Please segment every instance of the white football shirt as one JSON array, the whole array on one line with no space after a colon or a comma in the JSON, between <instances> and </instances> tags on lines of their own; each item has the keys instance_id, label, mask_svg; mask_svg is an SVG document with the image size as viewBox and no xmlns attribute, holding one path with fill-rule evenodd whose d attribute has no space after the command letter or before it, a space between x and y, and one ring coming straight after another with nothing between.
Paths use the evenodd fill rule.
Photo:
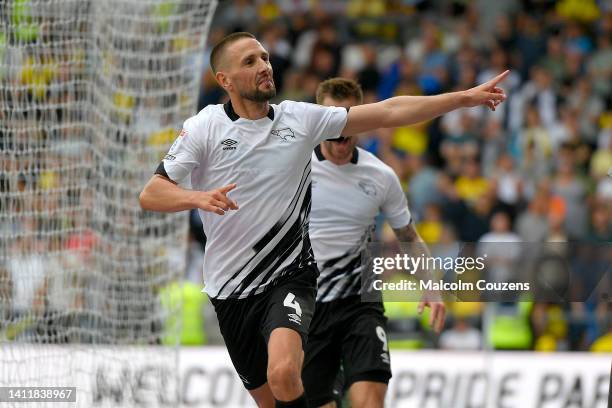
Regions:
<instances>
[{"instance_id":1,"label":"white football shirt","mask_svg":"<svg viewBox=\"0 0 612 408\"><path fill-rule=\"evenodd\" d=\"M310 220L310 237L319 271L317 301L325 302L361 293L361 256L374 230L375 217L380 213L384 215L393 229L409 225L411 219L406 197L396 174L390 167L370 153L360 148L355 149L351 162L340 166L326 160L318 145L312 156L312 179L313 187L312 210Z\"/></svg>"},{"instance_id":2,"label":"white football shirt","mask_svg":"<svg viewBox=\"0 0 612 408\"><path fill-rule=\"evenodd\" d=\"M347 122L346 108L327 107L301 102L286 101L277 105L271 104L267 117L255 120L238 117L230 103L223 105L210 105L185 122L183 130L164 159L161 168L171 180L195 190L208 191L233 183L238 186L228 195L239 204L239 209L228 211L223 216L199 210L207 240L203 265L205 292L216 299L243 298L262 292L280 279L291 275L301 267L314 262L308 234L308 226L311 203L311 157L313 148L323 140L339 135Z\"/></svg>"}]
</instances>

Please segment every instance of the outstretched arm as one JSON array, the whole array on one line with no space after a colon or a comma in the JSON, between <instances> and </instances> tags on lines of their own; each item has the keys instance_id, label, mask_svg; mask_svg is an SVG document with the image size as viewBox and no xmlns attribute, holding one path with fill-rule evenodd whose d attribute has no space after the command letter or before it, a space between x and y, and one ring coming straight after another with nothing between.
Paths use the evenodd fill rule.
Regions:
<instances>
[{"instance_id":1,"label":"outstretched arm","mask_svg":"<svg viewBox=\"0 0 612 408\"><path fill-rule=\"evenodd\" d=\"M227 197L227 193L235 188L237 184L231 184L208 192L183 189L169 179L157 174L149 180L139 197L141 207L145 210L161 212L175 212L197 208L205 211L214 212L220 215L224 215L225 211L238 209L236 202Z\"/></svg>"},{"instance_id":2,"label":"outstretched arm","mask_svg":"<svg viewBox=\"0 0 612 408\"><path fill-rule=\"evenodd\" d=\"M493 110L507 98L502 89L496 86L508 75L510 71L505 72L483 84L468 90L431 96L398 96L380 102L352 107L349 112L347 122L342 135L354 135L363 132L381 128L389 128L409 125L432 119L459 108L484 105Z\"/></svg>"}]
</instances>

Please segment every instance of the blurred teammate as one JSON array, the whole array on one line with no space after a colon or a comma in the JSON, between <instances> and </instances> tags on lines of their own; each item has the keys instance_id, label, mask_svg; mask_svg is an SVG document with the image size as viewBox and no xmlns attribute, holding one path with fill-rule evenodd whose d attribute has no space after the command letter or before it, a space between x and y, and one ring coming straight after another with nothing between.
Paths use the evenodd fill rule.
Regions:
<instances>
[{"instance_id":1,"label":"blurred teammate","mask_svg":"<svg viewBox=\"0 0 612 408\"><path fill-rule=\"evenodd\" d=\"M334 406L338 391L334 389L334 382L342 364L345 386L348 390L352 408L370 408L383 407L388 382L391 376L383 302L361 302L361 255L370 240L376 217L381 211L401 242L410 242L422 245L425 254L426 246L413 226L406 199L397 176L391 168L373 155L356 146L356 138L342 138L323 142L314 150L312 162L313 198L310 226L310 236L319 271L317 301L306 348L303 376L304 386L311 406ZM322 105L352 108L362 103L362 90L357 83L348 79L334 78L320 83L317 92L317 102ZM445 305L441 302L422 301L419 310L426 306L432 307L431 321L438 332L442 327L445 315Z\"/></svg>"},{"instance_id":2,"label":"blurred teammate","mask_svg":"<svg viewBox=\"0 0 612 408\"><path fill-rule=\"evenodd\" d=\"M231 101L223 105L210 105L186 121L183 130L140 195L141 207L146 210L172 212L198 208L207 240L203 266L205 288L215 308L223 336L235 369L260 407L307 407L301 380L303 352L315 302L317 272L308 235L308 225L311 201L310 174L312 150L321 142L341 134L347 136L382 127L396 127L430 119L459 107L485 105L492 109L506 97L496 84L505 77L506 72L485 84L460 93L423 97L402 96L374 104L360 106L350 110L289 101L276 105L268 104L276 92L268 53L250 33L233 33L220 41L211 52L211 67L219 84L229 95Z\"/></svg>"}]
</instances>

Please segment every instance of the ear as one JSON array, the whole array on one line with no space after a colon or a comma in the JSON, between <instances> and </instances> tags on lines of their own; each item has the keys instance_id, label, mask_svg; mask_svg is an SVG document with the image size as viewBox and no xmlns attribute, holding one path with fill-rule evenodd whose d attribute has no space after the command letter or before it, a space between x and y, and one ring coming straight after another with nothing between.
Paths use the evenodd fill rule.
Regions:
<instances>
[{"instance_id":1,"label":"ear","mask_svg":"<svg viewBox=\"0 0 612 408\"><path fill-rule=\"evenodd\" d=\"M218 83L224 90L229 91L232 85L228 75L222 71L218 71L215 75L215 78Z\"/></svg>"}]
</instances>

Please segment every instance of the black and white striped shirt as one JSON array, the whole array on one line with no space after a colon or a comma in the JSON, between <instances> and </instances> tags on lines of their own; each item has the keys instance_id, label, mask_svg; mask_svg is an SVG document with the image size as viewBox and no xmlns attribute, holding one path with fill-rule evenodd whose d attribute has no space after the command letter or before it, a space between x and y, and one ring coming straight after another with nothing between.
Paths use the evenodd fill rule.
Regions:
<instances>
[{"instance_id":1,"label":"black and white striped shirt","mask_svg":"<svg viewBox=\"0 0 612 408\"><path fill-rule=\"evenodd\" d=\"M325 159L318 146L312 155L313 199L310 226L310 236L319 271L317 302L325 302L361 293L361 258L374 229L375 217L382 212L392 228L400 228L410 224L411 216L398 177L390 167L368 152L360 148L355 149L351 162L339 166Z\"/></svg>"},{"instance_id":2,"label":"black and white striped shirt","mask_svg":"<svg viewBox=\"0 0 612 408\"><path fill-rule=\"evenodd\" d=\"M258 120L240 119L230 104L209 106L185 122L183 130L160 165L170 179L195 190L208 191L234 182L238 186L228 195L239 204L239 210L227 212L222 216L209 212L199 211L207 241L203 266L205 290L211 297L219 299L244 298L264 291L282 277L289 276L302 266L314 262L308 234L308 225L311 202L311 155L314 147L323 140L338 136L346 124L347 112L345 108L326 107L300 102L287 101L272 106L267 116Z\"/></svg>"}]
</instances>

